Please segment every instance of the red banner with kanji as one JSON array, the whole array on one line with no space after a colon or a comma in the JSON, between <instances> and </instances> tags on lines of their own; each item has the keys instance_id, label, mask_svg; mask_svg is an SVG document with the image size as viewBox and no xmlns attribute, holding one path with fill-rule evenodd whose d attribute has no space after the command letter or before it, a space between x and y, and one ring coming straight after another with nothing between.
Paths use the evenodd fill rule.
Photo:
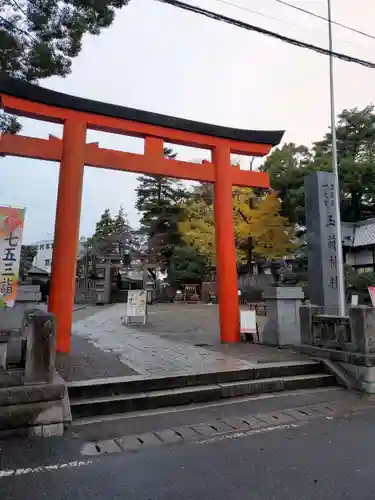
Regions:
<instances>
[{"instance_id":1,"label":"red banner with kanji","mask_svg":"<svg viewBox=\"0 0 375 500\"><path fill-rule=\"evenodd\" d=\"M13 307L16 300L19 276L20 258L22 238L25 214L25 209L0 206L0 306L7 307Z\"/></svg>"}]
</instances>

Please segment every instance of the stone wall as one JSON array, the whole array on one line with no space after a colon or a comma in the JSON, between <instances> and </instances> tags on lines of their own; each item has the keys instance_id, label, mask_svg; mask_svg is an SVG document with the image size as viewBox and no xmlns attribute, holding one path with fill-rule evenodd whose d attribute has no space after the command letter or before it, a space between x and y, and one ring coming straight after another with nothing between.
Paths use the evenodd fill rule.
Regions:
<instances>
[{"instance_id":1,"label":"stone wall","mask_svg":"<svg viewBox=\"0 0 375 500\"><path fill-rule=\"evenodd\" d=\"M2 358L5 362L0 367L0 434L16 434L46 436L63 434L65 425L71 423L71 415L66 383L58 374L55 368L56 344L55 318L52 314L36 309L25 313L22 319L22 327L19 331L7 333L7 337L0 337L0 343ZM10 367L7 349L9 344L15 337L20 341L20 345L25 347L21 362L17 367Z\"/></svg>"}]
</instances>

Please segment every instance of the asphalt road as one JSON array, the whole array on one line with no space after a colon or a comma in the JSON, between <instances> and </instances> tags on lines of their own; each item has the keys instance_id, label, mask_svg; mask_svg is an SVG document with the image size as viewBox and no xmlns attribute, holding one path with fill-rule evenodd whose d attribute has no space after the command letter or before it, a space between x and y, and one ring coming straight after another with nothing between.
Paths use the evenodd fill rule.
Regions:
<instances>
[{"instance_id":1,"label":"asphalt road","mask_svg":"<svg viewBox=\"0 0 375 500\"><path fill-rule=\"evenodd\" d=\"M281 427L251 435L233 434L191 444L154 447L138 453L128 454L123 453L93 458L77 456L71 440L46 440L39 449L11 447L19 466L33 468L8 478L4 472L10 465L7 461L7 447L3 448L0 475L0 500L44 499L53 500L112 500L116 499L163 500L335 500L343 499L373 500L375 493L375 410L371 409L335 419L326 418L309 421L294 427Z\"/></svg>"}]
</instances>

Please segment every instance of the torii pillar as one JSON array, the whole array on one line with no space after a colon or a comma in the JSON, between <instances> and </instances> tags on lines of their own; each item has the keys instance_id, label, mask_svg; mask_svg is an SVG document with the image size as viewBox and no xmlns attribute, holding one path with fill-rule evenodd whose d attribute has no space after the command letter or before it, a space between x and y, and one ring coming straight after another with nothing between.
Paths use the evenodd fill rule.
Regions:
<instances>
[{"instance_id":1,"label":"torii pillar","mask_svg":"<svg viewBox=\"0 0 375 500\"><path fill-rule=\"evenodd\" d=\"M231 173L230 152L230 148L224 145L215 148L213 152L213 162L215 169L214 202L215 231L216 245L216 263L217 271L216 275L219 301L219 318L221 337L222 343L231 343L240 341L240 325L237 270L233 213L232 177Z\"/></svg>"},{"instance_id":2,"label":"torii pillar","mask_svg":"<svg viewBox=\"0 0 375 500\"><path fill-rule=\"evenodd\" d=\"M70 348L73 307L75 295L76 270L83 183L86 137L86 122L67 119L64 124L62 155L59 174L55 229L52 263L51 286L49 298L49 311L55 315L57 332L57 348L59 352L69 352Z\"/></svg>"}]
</instances>

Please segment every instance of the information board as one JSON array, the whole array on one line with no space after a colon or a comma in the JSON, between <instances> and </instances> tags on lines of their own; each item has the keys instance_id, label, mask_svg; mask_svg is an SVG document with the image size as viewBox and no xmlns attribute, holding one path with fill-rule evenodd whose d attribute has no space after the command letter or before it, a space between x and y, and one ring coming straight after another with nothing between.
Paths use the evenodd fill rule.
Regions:
<instances>
[{"instance_id":1,"label":"information board","mask_svg":"<svg viewBox=\"0 0 375 500\"><path fill-rule=\"evenodd\" d=\"M130 290L128 293L128 298L126 312L126 323L146 323L147 315L147 290Z\"/></svg>"},{"instance_id":2,"label":"information board","mask_svg":"<svg viewBox=\"0 0 375 500\"><path fill-rule=\"evenodd\" d=\"M240 333L243 334L251 334L255 337L256 334L258 333L256 319L256 311L254 310L241 310L240 313Z\"/></svg>"}]
</instances>

